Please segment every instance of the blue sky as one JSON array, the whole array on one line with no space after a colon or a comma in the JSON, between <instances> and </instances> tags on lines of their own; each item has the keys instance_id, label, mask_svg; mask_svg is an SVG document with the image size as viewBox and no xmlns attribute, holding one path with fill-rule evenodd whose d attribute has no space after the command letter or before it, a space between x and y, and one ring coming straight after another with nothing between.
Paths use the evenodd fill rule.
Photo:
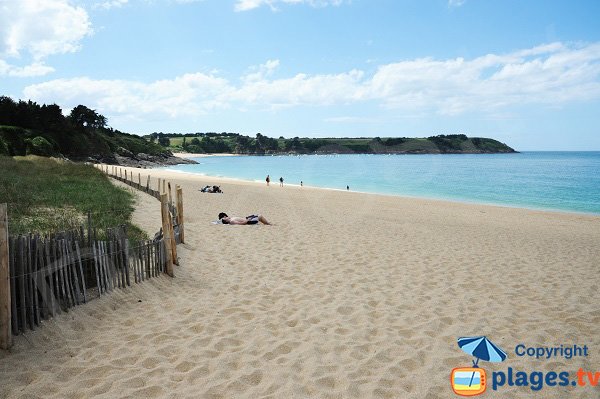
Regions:
<instances>
[{"instance_id":1,"label":"blue sky","mask_svg":"<svg viewBox=\"0 0 600 399\"><path fill-rule=\"evenodd\" d=\"M600 1L368 0L0 0L0 94L45 103L57 103L66 110L83 103L105 115L113 128L133 133L222 131L290 137L421 136L457 133L496 138L520 150L600 150Z\"/></svg>"}]
</instances>

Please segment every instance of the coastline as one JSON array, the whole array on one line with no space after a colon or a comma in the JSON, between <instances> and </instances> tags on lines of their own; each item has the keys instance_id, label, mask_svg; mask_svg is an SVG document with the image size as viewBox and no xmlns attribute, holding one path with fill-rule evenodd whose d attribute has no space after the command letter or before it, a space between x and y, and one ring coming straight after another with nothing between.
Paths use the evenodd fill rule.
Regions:
<instances>
[{"instance_id":1,"label":"coastline","mask_svg":"<svg viewBox=\"0 0 600 399\"><path fill-rule=\"evenodd\" d=\"M203 153L185 153L179 152L177 153L173 153L173 156L180 158L186 159L199 158L207 157L222 156L242 156L242 154L224 153L209 153L211 154Z\"/></svg>"},{"instance_id":2,"label":"coastline","mask_svg":"<svg viewBox=\"0 0 600 399\"><path fill-rule=\"evenodd\" d=\"M474 200L430 196L374 192L354 190L346 190L342 188L324 187L308 185L300 186L299 184L286 182L285 186L305 189L326 190L345 192L347 191L359 194L380 196L396 198L402 198L418 200L436 201L478 206L484 206L525 210L539 212L560 213L578 215L582 215L600 218L600 213L571 210L566 210L557 208L528 206L523 204L515 204L486 202ZM165 169L163 165L152 170L175 174L176 175L197 176L202 183L211 180L216 180L218 185L222 182L234 182L255 184L264 186L265 182L257 179L255 180L222 176L214 176L203 174L196 172L190 172L173 169ZM226 154L223 156L241 156L238 154ZM279 183L274 181L271 184L277 185ZM194 157L202 154L193 154ZM211 154L204 156L216 156ZM212 183L205 183L208 185Z\"/></svg>"},{"instance_id":3,"label":"coastline","mask_svg":"<svg viewBox=\"0 0 600 399\"><path fill-rule=\"evenodd\" d=\"M178 247L181 265L175 268L175 278L160 277L109 295L53 319L26 337L18 336L10 354L0 354L4 397L43 396L54 398L69 396L198 397L416 397L445 398L453 395L447 379L452 368L470 365L472 359L457 348L456 337L486 335L509 354L510 364L486 363L487 372L511 368L550 371L586 369L598 363L598 286L597 261L600 257L600 218L582 215L292 186L209 177L164 170L125 168L143 181L149 173L155 188L157 176L183 187L186 243ZM591 358L537 362L515 357L513 348L521 342L551 346L572 342L586 343L592 350ZM143 193L135 192L137 201L133 222L153 234L159 225L157 200ZM227 226L210 224L222 210L238 216L261 212L274 226ZM590 389L574 389L544 389L542 398L589 397ZM514 398L530 397L531 389L513 387L504 391ZM200 193L198 188L211 184L221 185L224 194Z\"/></svg>"}]
</instances>

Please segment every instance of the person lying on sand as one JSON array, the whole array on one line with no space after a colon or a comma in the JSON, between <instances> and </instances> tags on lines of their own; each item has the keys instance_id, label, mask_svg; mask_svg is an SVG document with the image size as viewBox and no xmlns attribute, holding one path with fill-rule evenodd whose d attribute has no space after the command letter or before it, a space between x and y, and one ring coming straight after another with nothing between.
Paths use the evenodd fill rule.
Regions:
<instances>
[{"instance_id":1,"label":"person lying on sand","mask_svg":"<svg viewBox=\"0 0 600 399\"><path fill-rule=\"evenodd\" d=\"M208 185L199 190L202 192L213 193L223 193L223 192L220 188L220 186L212 185L214 186L208 186Z\"/></svg>"},{"instance_id":2,"label":"person lying on sand","mask_svg":"<svg viewBox=\"0 0 600 399\"><path fill-rule=\"evenodd\" d=\"M223 224L240 225L251 225L260 223L267 225L272 225L261 215L252 215L245 217L236 217L238 216L229 217L226 213L222 212L218 214L218 218Z\"/></svg>"}]
</instances>

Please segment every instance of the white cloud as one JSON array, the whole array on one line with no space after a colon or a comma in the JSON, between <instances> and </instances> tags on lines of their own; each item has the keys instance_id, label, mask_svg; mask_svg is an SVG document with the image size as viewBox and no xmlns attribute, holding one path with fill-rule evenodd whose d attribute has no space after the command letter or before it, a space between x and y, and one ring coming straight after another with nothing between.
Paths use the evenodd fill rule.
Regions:
<instances>
[{"instance_id":1,"label":"white cloud","mask_svg":"<svg viewBox=\"0 0 600 399\"><path fill-rule=\"evenodd\" d=\"M334 74L311 75L298 73L291 77L273 78L280 60L269 60L264 64L250 68L237 82L232 82L213 74L196 73L149 83L114 80L95 80L87 78L59 79L27 87L24 92L26 98L41 102L56 102L67 109L81 103L97 109L109 117L131 115L141 118L146 116L171 118L188 117L227 108L242 110L263 110L302 106L315 107L362 103L373 103L389 109L395 109L405 115L415 114L428 115L436 114L453 115L471 111L492 115L522 104L539 104L557 106L569 103L600 98L600 43L577 46L554 43L504 54L490 54L468 60L461 58L442 60L423 58L381 65L371 76L358 69Z\"/></svg>"},{"instance_id":2,"label":"white cloud","mask_svg":"<svg viewBox=\"0 0 600 399\"><path fill-rule=\"evenodd\" d=\"M236 12L237 11L246 11L258 8L262 6L269 6L272 10L276 10L278 4L306 4L312 7L338 6L342 4L345 0L237 0L234 8Z\"/></svg>"},{"instance_id":3,"label":"white cloud","mask_svg":"<svg viewBox=\"0 0 600 399\"><path fill-rule=\"evenodd\" d=\"M378 99L389 108L430 108L442 114L458 114L468 110L490 111L502 107L534 103L551 104L558 104L600 97L600 43L592 44L579 48L571 48L559 43L502 55L489 54L469 61L461 58L439 61L427 58L401 62L380 66L369 84L369 97Z\"/></svg>"},{"instance_id":4,"label":"white cloud","mask_svg":"<svg viewBox=\"0 0 600 399\"><path fill-rule=\"evenodd\" d=\"M465 4L466 0L448 0L448 6L451 7L459 7Z\"/></svg>"},{"instance_id":5,"label":"white cloud","mask_svg":"<svg viewBox=\"0 0 600 399\"><path fill-rule=\"evenodd\" d=\"M219 98L229 90L227 82L223 79L210 75L195 73L181 76L171 80L162 80L147 84L146 83L118 80L94 80L89 78L59 79L29 86L24 91L25 97L46 103L58 102L64 109L69 109L79 104L83 104L97 109L106 115L158 115L174 118L205 113L213 109L227 106Z\"/></svg>"},{"instance_id":6,"label":"white cloud","mask_svg":"<svg viewBox=\"0 0 600 399\"><path fill-rule=\"evenodd\" d=\"M73 52L79 49L81 40L92 32L91 25L87 14L83 8L73 6L66 0L22 0L18 1L6 1L0 2L0 76L27 77L44 75L55 70L51 67L44 65L43 59L51 55ZM16 62L22 64L25 57L32 60L30 65L22 66L10 65Z\"/></svg>"},{"instance_id":7,"label":"white cloud","mask_svg":"<svg viewBox=\"0 0 600 399\"><path fill-rule=\"evenodd\" d=\"M10 65L1 59L0 60L0 76L17 77L30 77L41 76L45 75L54 71L54 68L47 66L42 63L34 63L27 66L21 67Z\"/></svg>"},{"instance_id":8,"label":"white cloud","mask_svg":"<svg viewBox=\"0 0 600 399\"><path fill-rule=\"evenodd\" d=\"M20 57L24 51L30 54L35 60L39 60L50 55L77 51L81 40L92 32L91 25L86 11L81 7L72 6L67 0L21 0L5 2L1 5L0 19L0 54L13 57Z\"/></svg>"},{"instance_id":9,"label":"white cloud","mask_svg":"<svg viewBox=\"0 0 600 399\"><path fill-rule=\"evenodd\" d=\"M128 3L129 0L106 0L106 1L95 3L92 8L100 8L108 10L108 9L115 8L119 8Z\"/></svg>"},{"instance_id":10,"label":"white cloud","mask_svg":"<svg viewBox=\"0 0 600 399\"><path fill-rule=\"evenodd\" d=\"M275 109L276 108L304 105L311 106L331 105L339 103L349 103L360 99L362 71L354 70L347 73L311 76L300 73L291 78L271 80L266 79L246 80L242 86L231 92L229 97L232 102L241 102L242 104Z\"/></svg>"},{"instance_id":11,"label":"white cloud","mask_svg":"<svg viewBox=\"0 0 600 399\"><path fill-rule=\"evenodd\" d=\"M261 66L256 67L256 66L249 68L251 72L242 77L242 80L248 83L262 80L266 77L271 76L278 67L280 63L279 60L269 60L264 64L259 65Z\"/></svg>"}]
</instances>

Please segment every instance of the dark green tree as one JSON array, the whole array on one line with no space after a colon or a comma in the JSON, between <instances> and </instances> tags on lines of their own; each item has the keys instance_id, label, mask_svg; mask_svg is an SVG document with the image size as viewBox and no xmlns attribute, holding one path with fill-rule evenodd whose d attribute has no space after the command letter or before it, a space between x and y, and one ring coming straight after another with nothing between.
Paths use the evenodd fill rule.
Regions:
<instances>
[{"instance_id":1,"label":"dark green tree","mask_svg":"<svg viewBox=\"0 0 600 399\"><path fill-rule=\"evenodd\" d=\"M164 136L158 138L158 142L161 146L165 147L169 147L170 145L170 140L168 137Z\"/></svg>"},{"instance_id":2,"label":"dark green tree","mask_svg":"<svg viewBox=\"0 0 600 399\"><path fill-rule=\"evenodd\" d=\"M79 105L73 109L68 117L74 125L80 128L105 128L107 121L106 117L87 107L83 105Z\"/></svg>"}]
</instances>

